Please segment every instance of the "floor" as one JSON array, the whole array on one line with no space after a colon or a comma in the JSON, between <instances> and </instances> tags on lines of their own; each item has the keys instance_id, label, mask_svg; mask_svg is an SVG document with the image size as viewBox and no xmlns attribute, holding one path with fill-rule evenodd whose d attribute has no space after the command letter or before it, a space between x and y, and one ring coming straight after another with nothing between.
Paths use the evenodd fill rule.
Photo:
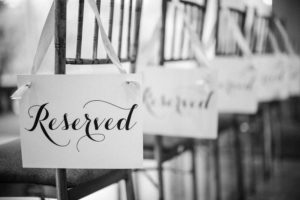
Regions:
<instances>
[{"instance_id":1,"label":"floor","mask_svg":"<svg viewBox=\"0 0 300 200\"><path fill-rule=\"evenodd\" d=\"M282 161L281 166L280 166L278 171L274 173L272 179L267 182L264 185L258 186L257 193L252 197L248 198L248 200L300 200L300 160L284 160L286 161Z\"/></svg>"},{"instance_id":2,"label":"floor","mask_svg":"<svg viewBox=\"0 0 300 200\"><path fill-rule=\"evenodd\" d=\"M274 172L273 177L267 182L258 186L256 194L253 196L248 198L247 200L300 200L300 160L286 160L281 163L280 169L276 172ZM0 200L25 200L23 199L34 200L38 198L0 198ZM94 199L92 196L86 199ZM99 198L94 198L97 199Z\"/></svg>"},{"instance_id":3,"label":"floor","mask_svg":"<svg viewBox=\"0 0 300 200\"><path fill-rule=\"evenodd\" d=\"M299 119L292 122L286 120L283 124L282 149L282 155L283 159L277 167L271 179L263 184L262 184L257 187L257 191L255 195L246 200L300 200L300 123Z\"/></svg>"},{"instance_id":4,"label":"floor","mask_svg":"<svg viewBox=\"0 0 300 200\"><path fill-rule=\"evenodd\" d=\"M300 125L299 121L291 123L286 122L282 124L286 125L283 129L282 146L282 155L284 158L277 167L272 176L270 180L262 184L257 185L257 189L255 195L247 198L247 200L300 200ZM102 191L93 195L85 199L89 200L92 199L117 199L106 196ZM19 135L16 134L10 135L0 135L0 143L3 142L4 143L14 139ZM6 122L11 122L10 117L6 117L2 119L0 115L0 127L8 127L9 123ZM24 199L33 200L37 198L0 198L0 200L20 200ZM115 194L115 188L111 188L112 192L110 193ZM17 127L13 123L11 127ZM16 128L15 133L19 132ZM1 125L5 123L5 126Z\"/></svg>"}]
</instances>

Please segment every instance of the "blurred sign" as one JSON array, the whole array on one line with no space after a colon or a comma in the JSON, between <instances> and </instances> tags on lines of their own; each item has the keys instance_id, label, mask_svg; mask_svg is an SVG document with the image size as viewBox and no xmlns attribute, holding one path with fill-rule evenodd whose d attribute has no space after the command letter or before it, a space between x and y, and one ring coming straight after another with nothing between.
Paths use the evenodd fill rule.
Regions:
<instances>
[{"instance_id":1,"label":"blurred sign","mask_svg":"<svg viewBox=\"0 0 300 200\"><path fill-rule=\"evenodd\" d=\"M286 58L287 68L288 72L289 70L289 79L288 77L289 83L289 87L290 95L293 96L300 96L300 58L297 56L287 56Z\"/></svg>"},{"instance_id":2,"label":"blurred sign","mask_svg":"<svg viewBox=\"0 0 300 200\"><path fill-rule=\"evenodd\" d=\"M287 65L285 59L282 55L272 54L274 55L265 55L257 56L259 55L253 57L253 63L257 70L256 89L258 100L262 102L266 102L276 100L283 100L289 97L289 85L288 78L289 74L287 69Z\"/></svg>"},{"instance_id":3,"label":"blurred sign","mask_svg":"<svg viewBox=\"0 0 300 200\"><path fill-rule=\"evenodd\" d=\"M142 166L143 154L142 119L141 108L142 100L140 84L140 76L136 75L104 75L26 75L18 77L18 86L31 82L31 86L20 101L20 126L22 150L23 167L46 168L138 168Z\"/></svg>"},{"instance_id":4,"label":"blurred sign","mask_svg":"<svg viewBox=\"0 0 300 200\"><path fill-rule=\"evenodd\" d=\"M248 60L244 58L240 58L236 57L235 58L221 57L217 57L211 61L211 65L217 69L218 75L218 108L220 113L226 113L249 114L257 112L258 103L255 92L254 86L256 73L254 68Z\"/></svg>"},{"instance_id":5,"label":"blurred sign","mask_svg":"<svg viewBox=\"0 0 300 200\"><path fill-rule=\"evenodd\" d=\"M143 70L143 75L144 87L143 91L144 113L144 132L148 134L153 134L188 137L201 138L217 138L217 123L218 115L217 110L216 79L216 74L212 70L207 68L189 69L176 69L153 67L148 67Z\"/></svg>"}]
</instances>

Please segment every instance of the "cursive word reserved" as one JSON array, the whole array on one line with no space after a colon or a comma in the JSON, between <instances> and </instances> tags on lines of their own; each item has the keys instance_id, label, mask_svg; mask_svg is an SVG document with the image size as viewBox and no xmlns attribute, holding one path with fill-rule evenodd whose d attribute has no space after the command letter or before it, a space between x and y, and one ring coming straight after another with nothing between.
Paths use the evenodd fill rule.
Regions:
<instances>
[{"instance_id":1,"label":"cursive word reserved","mask_svg":"<svg viewBox=\"0 0 300 200\"><path fill-rule=\"evenodd\" d=\"M184 97L178 93L178 94L172 96L162 95L155 95L154 91L149 87L144 90L143 97L143 101L144 105L149 113L155 116L157 116L157 114L155 110L163 108L167 108L169 111L171 110L175 111L177 114L181 115L185 109L206 110L207 110L210 104L212 97L214 93L213 91L208 92L204 98L203 97L196 100L188 97Z\"/></svg>"},{"instance_id":2,"label":"cursive word reserved","mask_svg":"<svg viewBox=\"0 0 300 200\"><path fill-rule=\"evenodd\" d=\"M234 92L245 91L251 91L253 89L255 80L256 79L252 78L247 81L231 81L229 80L225 82L220 82L219 84L219 88L225 91L226 91L227 94L230 94Z\"/></svg>"},{"instance_id":3,"label":"cursive word reserved","mask_svg":"<svg viewBox=\"0 0 300 200\"><path fill-rule=\"evenodd\" d=\"M45 137L53 144L60 147L66 147L71 143L71 139L67 142L65 144L61 144L54 140L51 133L57 133L57 130L61 131L65 131L70 130L84 132L84 135L81 134L77 140L76 147L79 152L79 144L81 140L86 138L94 142L101 142L105 140L105 134L102 132L113 130L123 130L128 131L134 128L137 122L132 122L132 117L135 111L138 107L138 105L134 104L129 108L125 108L106 101L100 100L92 100L85 103L83 107L84 112L81 117L70 118L68 113L64 113L63 115L58 117L51 114L51 110L48 109L50 103L46 103L29 107L28 112L29 117L33 119L33 124L28 128L24 128L28 131L32 132L36 130L36 129L40 129ZM86 109L92 104L97 104L104 104L107 106L111 106L118 110L122 110L126 117L120 118L105 117L100 119L99 117L91 117ZM98 132L101 131L102 133Z\"/></svg>"}]
</instances>

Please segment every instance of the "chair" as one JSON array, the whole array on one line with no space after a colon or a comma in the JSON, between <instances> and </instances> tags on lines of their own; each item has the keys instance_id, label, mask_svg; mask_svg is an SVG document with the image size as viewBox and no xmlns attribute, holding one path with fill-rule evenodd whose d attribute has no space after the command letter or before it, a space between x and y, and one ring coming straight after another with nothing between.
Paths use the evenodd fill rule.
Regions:
<instances>
[{"instance_id":1,"label":"chair","mask_svg":"<svg viewBox=\"0 0 300 200\"><path fill-rule=\"evenodd\" d=\"M190 172L192 176L193 195L193 199L198 199L197 188L198 188L197 181L196 150L197 140L189 138L182 138L168 136L156 135L156 136L145 133L144 136L144 158L149 159L155 159L157 163L158 186L159 198L161 200L165 199L163 171L169 169L164 169L163 164L167 161L179 156L183 153L189 151L192 156L191 164L192 168ZM171 23L174 25L182 21L178 14L178 10L172 6L172 0L163 0L161 8L162 17L160 35L159 61L159 65L163 66L166 62L186 61L195 59L193 53L189 50L191 46L190 40L189 42L183 28L178 30L173 26L170 31L167 25ZM190 18L196 31L200 39L202 34L204 16L206 8L206 2L202 5L198 3L184 0L178 2L184 6L184 11ZM180 45L180 52L175 54L174 50L175 43ZM169 37L166 37L167 33Z\"/></svg>"},{"instance_id":2,"label":"chair","mask_svg":"<svg viewBox=\"0 0 300 200\"><path fill-rule=\"evenodd\" d=\"M281 128L280 121L281 112L283 108L282 102L278 101L272 101L274 102L260 103L260 109L262 118L263 136L263 149L262 153L263 163L263 174L264 180L268 180L272 174L273 168L274 160L280 157L281 141ZM269 30L274 30L274 26L273 21L274 19L271 15L267 16L259 15L258 12L255 12L255 17L253 25L253 31L250 43L252 47L253 53L255 55L261 55L273 53L270 45L268 35ZM276 124L278 127L276 128Z\"/></svg>"},{"instance_id":3,"label":"chair","mask_svg":"<svg viewBox=\"0 0 300 200\"><path fill-rule=\"evenodd\" d=\"M252 194L254 193L257 180L258 171L256 169L256 165L255 163L257 154L262 157L263 177L269 177L269 172L270 162L272 155L272 132L270 126L270 115L268 105L260 105L259 111L256 115L248 116L242 116L232 115L234 123L227 125L232 126L234 133L234 145L236 172L236 182L238 199L245 199L248 192ZM256 11L255 16L254 23L252 24L250 32L246 32L245 24L245 20L248 10L246 7L242 10L234 8L229 8L231 14L237 21L243 31L245 36L247 35L248 41L253 54L262 54L270 51L270 47L267 40L268 30L271 24L271 18L268 16L258 16ZM238 48L234 41L220 40L220 34L223 34L222 30L218 30L219 32L216 50L217 55L229 56L236 55L241 56L242 52ZM249 130L243 133L241 128L244 123L249 125ZM250 163L249 175L246 170ZM220 114L220 120L222 124L223 116ZM245 160L248 156L250 161ZM219 23L218 27L220 27Z\"/></svg>"},{"instance_id":4,"label":"chair","mask_svg":"<svg viewBox=\"0 0 300 200\"><path fill-rule=\"evenodd\" d=\"M219 175L218 185L220 194L219 199L221 199L223 195L227 195L228 198L233 198L236 194L236 198L241 200L245 199L245 171L243 161L245 155L243 152L244 147L243 143L243 135L246 134L242 132L240 126L244 123L249 123L249 116L233 114L225 114L221 113L219 116L219 122L224 128L219 131L220 136L219 136L216 147L218 152L218 164L217 168ZM216 45L215 52L216 56L223 56L227 57L234 56L241 56L242 52L235 40L226 32L228 27L224 27L221 21L223 17L223 12L221 4L221 0L219 0L217 23L216 32ZM245 22L246 13L246 9L244 6L240 7L233 5L229 5L228 7L231 17L235 20L239 27L243 30ZM233 172L235 177L234 183L230 182L224 183L224 179L228 179L232 176L230 172L222 173L222 166L226 165L229 170L231 165L235 168L235 172ZM232 164L227 160L232 160L228 158L224 158L228 155L233 157L233 162ZM222 192L223 186L227 191L226 193ZM225 175L228 176L222 180ZM219 154L223 154L220 157ZM233 186L236 189L232 189Z\"/></svg>"},{"instance_id":5,"label":"chair","mask_svg":"<svg viewBox=\"0 0 300 200\"><path fill-rule=\"evenodd\" d=\"M135 199L131 170L124 169L120 170L105 170L99 169L95 170L81 169L36 169L22 168L20 146L20 142L18 139L0 146L0 196L7 197L26 196L39 197L43 199L47 197L63 200L79 199L110 185L118 182L124 180L126 184L127 199ZM83 19L84 7L84 0L79 0L77 35L76 55L75 58L66 58L66 1L62 0L55 0L55 74L65 74L65 64L71 64L75 65L84 64L95 64L110 63L109 58L97 58L98 42L98 27L96 23L94 27L93 52L92 59L81 59ZM135 34L128 34L127 38L122 37L123 31L124 0L122 0L119 12L121 13L119 21L121 26L118 38L118 55L124 63L126 61L134 64L138 45L138 34L141 12L142 0L130 0L128 8L129 19L127 26L128 31ZM112 38L114 11L114 0L110 0L110 11L108 33L109 40ZM128 53L125 57L121 57L122 42L127 39L127 47ZM98 8L101 13L100 0L96 0ZM130 46L133 40L134 45Z\"/></svg>"}]
</instances>

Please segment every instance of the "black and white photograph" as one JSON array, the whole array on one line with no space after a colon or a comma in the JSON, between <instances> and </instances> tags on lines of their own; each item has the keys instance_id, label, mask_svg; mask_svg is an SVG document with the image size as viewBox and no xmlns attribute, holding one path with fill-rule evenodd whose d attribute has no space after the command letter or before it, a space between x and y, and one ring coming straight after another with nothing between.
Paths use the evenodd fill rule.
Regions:
<instances>
[{"instance_id":1,"label":"black and white photograph","mask_svg":"<svg viewBox=\"0 0 300 200\"><path fill-rule=\"evenodd\" d=\"M300 200L300 1L296 0L0 0L0 200L216 200Z\"/></svg>"}]
</instances>

